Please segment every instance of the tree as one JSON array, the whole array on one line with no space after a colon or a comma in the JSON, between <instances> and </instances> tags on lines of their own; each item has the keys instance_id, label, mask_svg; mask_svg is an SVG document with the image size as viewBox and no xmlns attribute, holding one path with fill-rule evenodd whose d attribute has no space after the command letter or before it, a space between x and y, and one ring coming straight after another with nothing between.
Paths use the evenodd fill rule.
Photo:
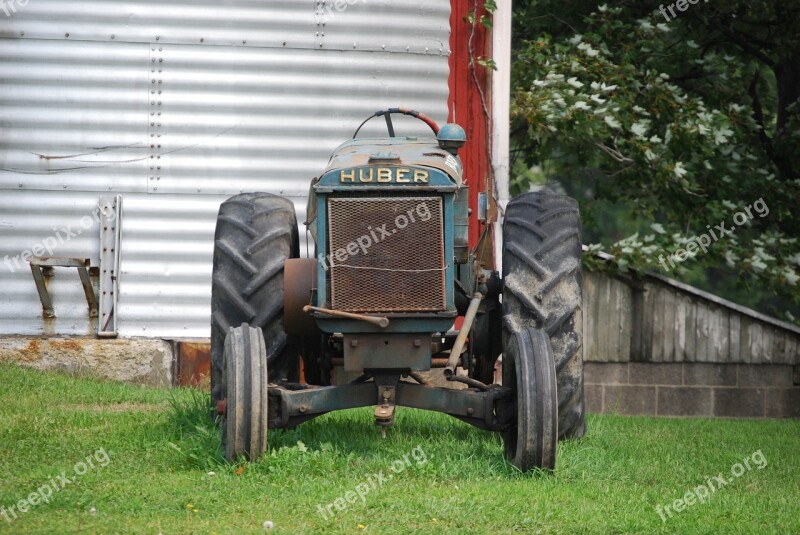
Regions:
<instances>
[{"instance_id":1,"label":"tree","mask_svg":"<svg viewBox=\"0 0 800 535\"><path fill-rule=\"evenodd\" d=\"M782 298L781 305L800 305L800 219L792 216L800 201L800 43L800 5L776 0L668 4L622 1L601 5L587 1L521 0L515 3L514 99L512 133L514 167L523 178L515 183L524 190L533 169L540 168L547 181L558 181L568 189L577 184L590 232L603 224L604 215L597 212L597 203L616 203L637 214L639 232L611 245L615 269L639 271L657 270L689 280L710 269L732 272L740 285L756 286Z\"/></svg>"}]
</instances>

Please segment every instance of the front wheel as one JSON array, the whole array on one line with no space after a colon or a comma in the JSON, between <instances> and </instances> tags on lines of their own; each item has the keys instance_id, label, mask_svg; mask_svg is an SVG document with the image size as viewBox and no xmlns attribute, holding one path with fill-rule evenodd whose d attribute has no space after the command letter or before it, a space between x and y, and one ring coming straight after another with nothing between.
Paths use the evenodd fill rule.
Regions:
<instances>
[{"instance_id":1,"label":"front wheel","mask_svg":"<svg viewBox=\"0 0 800 535\"><path fill-rule=\"evenodd\" d=\"M245 323L238 327L230 328L224 341L223 360L223 378L222 385L225 407L222 419L222 441L227 459L234 462L240 455L254 461L267 451L268 387L267 353L261 328L252 327Z\"/></svg>"},{"instance_id":2,"label":"front wheel","mask_svg":"<svg viewBox=\"0 0 800 535\"><path fill-rule=\"evenodd\" d=\"M525 472L531 469L555 470L558 433L558 407L556 370L549 339L545 332L530 327L513 332L505 332L506 344L503 360L503 385L513 389L512 418L509 426L503 433L506 456L516 467Z\"/></svg>"}]
</instances>

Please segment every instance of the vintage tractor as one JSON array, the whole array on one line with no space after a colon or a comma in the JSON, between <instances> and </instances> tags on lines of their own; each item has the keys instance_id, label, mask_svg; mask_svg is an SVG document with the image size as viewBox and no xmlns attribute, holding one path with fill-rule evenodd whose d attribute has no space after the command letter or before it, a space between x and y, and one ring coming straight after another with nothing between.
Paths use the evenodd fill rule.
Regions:
<instances>
[{"instance_id":1,"label":"vintage tractor","mask_svg":"<svg viewBox=\"0 0 800 535\"><path fill-rule=\"evenodd\" d=\"M363 122L352 138L335 150L325 171L311 183L306 225L314 239L315 258L299 258L299 236L293 203L270 193L243 193L221 204L216 226L212 296L212 396L220 419L227 458L257 458L267 450L267 428L290 428L330 411L375 405L375 421L384 433L393 423L397 405L443 412L482 429L501 433L508 459L521 470L555 468L557 439L584 435L581 315L580 220L576 201L550 192L525 193L507 204L503 226L502 276L480 264L468 243L468 191L457 150L466 142L465 130L452 123L441 127L417 111L396 108L379 111ZM425 122L435 134L429 138L395 136L392 115L406 114ZM362 125L374 117L385 117L389 136L375 139L357 138ZM448 382L461 383L460 388L433 387L420 372L441 368ZM334 369L353 372L351 381L332 387ZM495 364L502 353L502 381L494 381ZM460 330L453 329L461 315Z\"/></svg>"}]
</instances>

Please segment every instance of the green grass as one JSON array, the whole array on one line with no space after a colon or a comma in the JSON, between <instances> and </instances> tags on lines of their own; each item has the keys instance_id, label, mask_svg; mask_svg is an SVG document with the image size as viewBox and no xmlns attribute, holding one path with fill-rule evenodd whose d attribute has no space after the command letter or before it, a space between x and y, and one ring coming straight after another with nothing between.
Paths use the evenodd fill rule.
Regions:
<instances>
[{"instance_id":1,"label":"green grass","mask_svg":"<svg viewBox=\"0 0 800 535\"><path fill-rule=\"evenodd\" d=\"M159 390L33 371L5 365L0 367L0 507L7 508L102 447L111 457L107 465L93 470L9 524L0 516L0 533L263 533L263 521L274 521L276 533L388 533L452 531L506 533L800 533L800 421L761 421L633 418L616 416L591 416L586 438L561 444L556 475L520 474L503 459L499 436L472 428L447 416L399 408L396 425L382 441L368 408L324 416L290 431L270 432L270 455L256 463L233 465L222 463L217 431L208 423L205 396L193 390ZM766 468L749 470L713 495L662 522L654 506L669 504L719 472L730 478L731 467L760 449L768 463ZM326 521L317 511L381 471L392 478L347 508ZM392 473L391 465L415 448L423 463L412 462L400 473Z\"/></svg>"}]
</instances>

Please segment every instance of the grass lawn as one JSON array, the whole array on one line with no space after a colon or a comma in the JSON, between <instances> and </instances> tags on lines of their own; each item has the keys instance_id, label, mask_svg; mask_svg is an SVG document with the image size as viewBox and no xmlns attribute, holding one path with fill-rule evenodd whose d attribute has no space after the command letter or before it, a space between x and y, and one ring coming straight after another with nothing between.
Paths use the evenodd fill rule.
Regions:
<instances>
[{"instance_id":1,"label":"grass lawn","mask_svg":"<svg viewBox=\"0 0 800 535\"><path fill-rule=\"evenodd\" d=\"M4 364L0 369L0 500L11 522L0 516L0 533L264 533L264 521L274 522L273 533L409 533L413 532L588 533L800 533L800 421L762 421L636 418L616 416L590 416L587 437L560 445L556 474L520 474L503 459L500 437L441 415L400 408L396 425L383 441L368 408L324 416L290 431L270 432L270 455L256 463L228 464L221 461L217 431L207 421L203 395L195 390L159 390L38 372ZM715 478L719 474L729 483L677 513L673 502ZM48 502L27 506L29 512L7 511L39 488L48 484L56 488ZM58 479L62 470L71 483ZM665 522L655 510L661 504Z\"/></svg>"}]
</instances>

